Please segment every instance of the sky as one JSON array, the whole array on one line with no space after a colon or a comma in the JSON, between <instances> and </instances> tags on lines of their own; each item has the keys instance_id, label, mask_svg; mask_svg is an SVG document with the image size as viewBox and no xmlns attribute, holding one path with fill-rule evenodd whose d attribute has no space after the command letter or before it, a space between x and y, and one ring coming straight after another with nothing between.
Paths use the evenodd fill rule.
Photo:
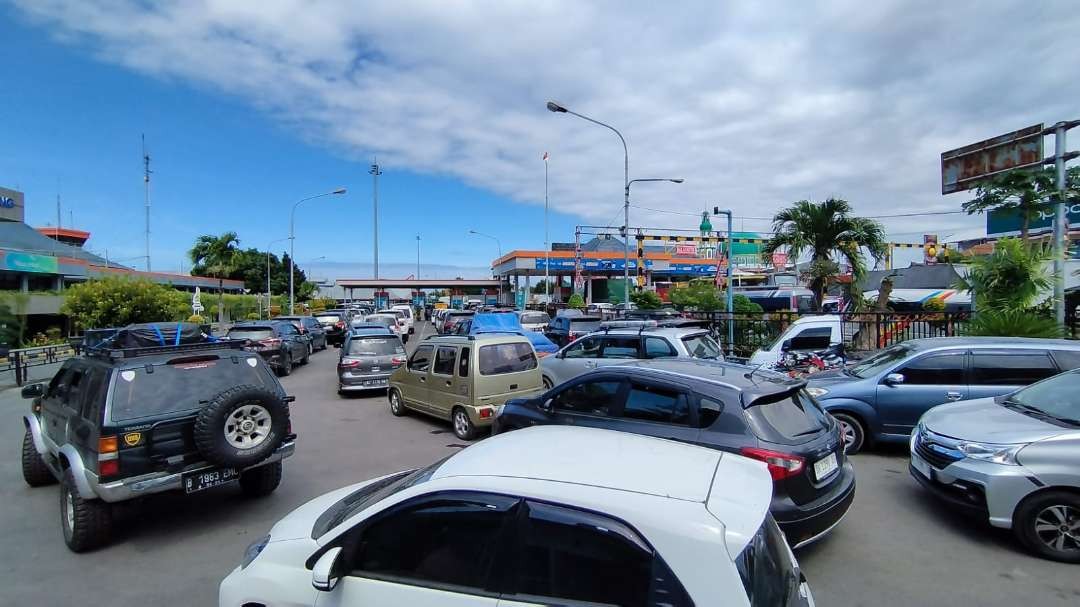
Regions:
<instances>
[{"instance_id":1,"label":"sky","mask_svg":"<svg viewBox=\"0 0 1080 607\"><path fill-rule=\"evenodd\" d=\"M634 184L630 226L695 229L702 209L733 208L738 229L763 232L776 211L799 199L847 198L861 216L879 217L894 242L918 242L928 232L950 241L984 234L984 218L956 214L967 194L940 195L940 152L1026 126L1074 118L1080 85L1071 43L1080 20L1072 2L879 2L749 3L682 2L662 10L649 2L368 2L194 0L150 3L134 0L0 0L0 19L7 25L0 60L4 146L0 146L0 185L25 191L28 223L55 226L57 194L62 205L61 224L91 231L90 249L142 269L144 217L140 135L145 134L151 159L151 258L154 271L187 269L186 252L198 235L237 231L242 246L262 248L288 235L290 208L300 199L344 187L348 194L305 201L295 214L296 258L316 278L368 277L372 259L372 157L380 161L380 266L383 277L415 274L418 234L422 277L483 277L497 252L544 247L544 151L549 153L550 240L572 242L575 224L621 225L623 161L619 139L608 129L544 109L549 99L620 129L630 149L630 178L685 178L685 183ZM899 263L918 254L899 251Z\"/></svg>"}]
</instances>

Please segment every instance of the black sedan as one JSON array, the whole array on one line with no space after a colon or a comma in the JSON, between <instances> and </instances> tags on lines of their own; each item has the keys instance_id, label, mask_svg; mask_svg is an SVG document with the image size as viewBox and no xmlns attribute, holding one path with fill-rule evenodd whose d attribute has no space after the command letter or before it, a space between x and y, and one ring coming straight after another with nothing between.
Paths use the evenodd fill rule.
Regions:
<instances>
[{"instance_id":1,"label":"black sedan","mask_svg":"<svg viewBox=\"0 0 1080 607\"><path fill-rule=\"evenodd\" d=\"M685 442L739 454L765 463L775 483L771 512L794 548L818 539L839 523L853 502L855 487L854 471L844 452L840 427L805 391L805 382L741 365L690 360L659 360L604 367L577 377L534 398L509 400L497 413L492 430L496 433L542 424L562 424L618 430Z\"/></svg>"},{"instance_id":2,"label":"black sedan","mask_svg":"<svg viewBox=\"0 0 1080 607\"><path fill-rule=\"evenodd\" d=\"M256 352L281 376L289 375L296 364L307 364L310 355L309 340L300 334L292 322L273 320L269 321L255 321L236 324L225 334L228 339L246 340L245 350Z\"/></svg>"}]
</instances>

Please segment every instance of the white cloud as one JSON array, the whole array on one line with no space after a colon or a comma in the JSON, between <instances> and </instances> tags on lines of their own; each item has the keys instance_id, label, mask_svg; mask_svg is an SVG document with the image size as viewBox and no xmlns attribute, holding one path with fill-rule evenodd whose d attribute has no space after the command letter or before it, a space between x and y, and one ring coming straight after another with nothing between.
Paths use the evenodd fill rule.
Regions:
<instances>
[{"instance_id":1,"label":"white cloud","mask_svg":"<svg viewBox=\"0 0 1080 607\"><path fill-rule=\"evenodd\" d=\"M358 157L377 153L382 164L453 176L524 203L543 202L542 151L551 152L551 205L592 222L608 222L621 205L622 151L613 134L570 116L547 113L543 104L550 98L621 128L631 148L631 177L685 177L686 185L635 185L634 198L640 205L689 212L720 204L748 216L766 216L790 201L836 195L847 197L862 214L957 209L964 195L939 195L938 154L946 149L1036 122L1068 119L1080 88L1071 65L1071 35L1080 21L1071 2L831 2L768 4L577 2L392 2L195 0L155 3L132 0L14 0L31 20L113 62L155 77L179 80L236 96L292 127L300 137ZM976 231L982 219L945 216L941 222L904 218L887 222L897 234L948 225ZM634 210L633 225L690 225L692 218Z\"/></svg>"}]
</instances>

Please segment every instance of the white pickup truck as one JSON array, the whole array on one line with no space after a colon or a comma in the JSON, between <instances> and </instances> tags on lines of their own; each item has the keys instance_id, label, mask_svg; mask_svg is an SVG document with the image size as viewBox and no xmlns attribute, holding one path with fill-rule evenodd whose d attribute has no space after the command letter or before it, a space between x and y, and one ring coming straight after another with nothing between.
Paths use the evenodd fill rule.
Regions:
<instances>
[{"instance_id":1,"label":"white pickup truck","mask_svg":"<svg viewBox=\"0 0 1080 607\"><path fill-rule=\"evenodd\" d=\"M748 361L749 365L771 365L779 361L782 353L786 350L803 351L814 351L824 349L835 343L844 343L844 333L842 329L842 321L840 315L816 315L812 316L804 316L796 320L781 333L774 342L765 348L755 351ZM858 323L847 323L849 340L858 329Z\"/></svg>"}]
</instances>

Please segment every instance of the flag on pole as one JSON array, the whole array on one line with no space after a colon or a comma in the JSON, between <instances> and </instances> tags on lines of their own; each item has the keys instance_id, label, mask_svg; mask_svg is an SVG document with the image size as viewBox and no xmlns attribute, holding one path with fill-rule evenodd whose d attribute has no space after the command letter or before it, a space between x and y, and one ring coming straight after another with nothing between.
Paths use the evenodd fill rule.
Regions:
<instances>
[{"instance_id":1,"label":"flag on pole","mask_svg":"<svg viewBox=\"0 0 1080 607\"><path fill-rule=\"evenodd\" d=\"M549 156L548 152L545 151L543 154L542 159L543 160L546 162L549 158Z\"/></svg>"}]
</instances>

